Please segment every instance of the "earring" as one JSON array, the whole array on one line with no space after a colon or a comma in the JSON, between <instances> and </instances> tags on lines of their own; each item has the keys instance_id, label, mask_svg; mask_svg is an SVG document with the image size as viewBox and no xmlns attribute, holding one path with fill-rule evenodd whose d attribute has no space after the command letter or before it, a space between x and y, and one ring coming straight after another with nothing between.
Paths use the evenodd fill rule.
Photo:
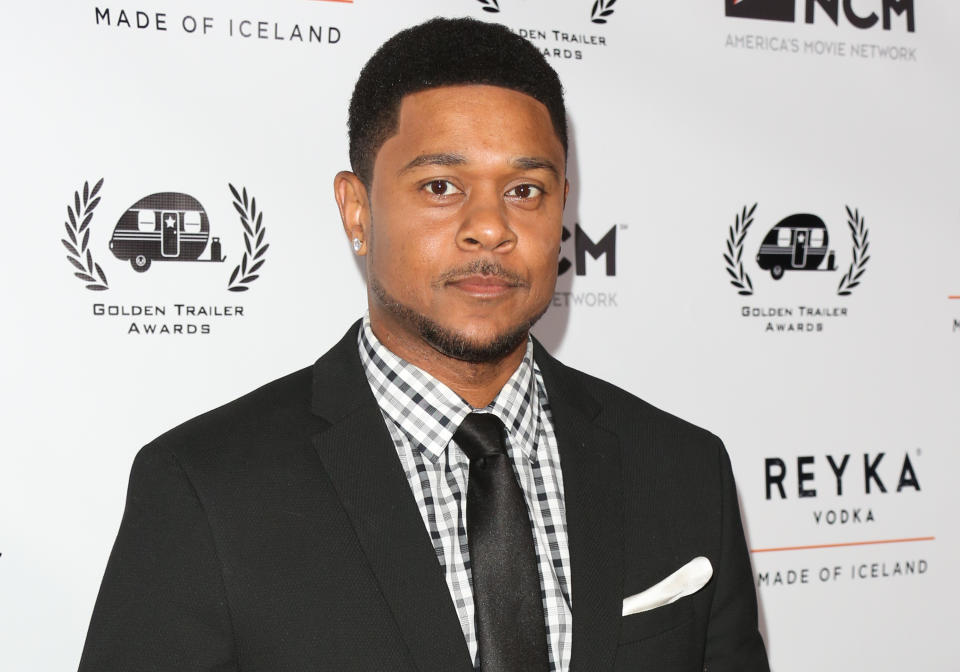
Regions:
<instances>
[{"instance_id":1,"label":"earring","mask_svg":"<svg viewBox=\"0 0 960 672\"><path fill-rule=\"evenodd\" d=\"M362 241L358 238L353 238L352 242L353 250L358 253L362 247L363 245Z\"/></svg>"}]
</instances>

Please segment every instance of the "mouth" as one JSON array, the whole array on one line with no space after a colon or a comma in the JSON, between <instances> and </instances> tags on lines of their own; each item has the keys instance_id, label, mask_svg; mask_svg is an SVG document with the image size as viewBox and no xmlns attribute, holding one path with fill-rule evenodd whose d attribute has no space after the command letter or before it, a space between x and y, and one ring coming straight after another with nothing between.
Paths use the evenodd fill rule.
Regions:
<instances>
[{"instance_id":1,"label":"mouth","mask_svg":"<svg viewBox=\"0 0 960 672\"><path fill-rule=\"evenodd\" d=\"M493 275L474 274L446 282L446 286L454 288L471 296L479 298L496 298L504 295L520 286L518 283Z\"/></svg>"},{"instance_id":2,"label":"mouth","mask_svg":"<svg viewBox=\"0 0 960 672\"><path fill-rule=\"evenodd\" d=\"M483 260L478 260L466 266L449 271L442 276L440 283L445 288L453 288L475 298L484 298L488 299L501 297L519 288L525 288L527 284L522 277L497 263L493 263Z\"/></svg>"}]
</instances>

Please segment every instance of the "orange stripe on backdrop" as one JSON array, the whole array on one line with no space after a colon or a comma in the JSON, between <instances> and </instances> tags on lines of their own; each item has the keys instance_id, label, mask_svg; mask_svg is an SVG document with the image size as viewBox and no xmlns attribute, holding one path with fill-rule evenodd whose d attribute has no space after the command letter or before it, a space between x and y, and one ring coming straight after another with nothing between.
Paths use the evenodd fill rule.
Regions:
<instances>
[{"instance_id":1,"label":"orange stripe on backdrop","mask_svg":"<svg viewBox=\"0 0 960 672\"><path fill-rule=\"evenodd\" d=\"M960 299L960 295L951 295L947 297L949 298L948 299L956 300L954 299Z\"/></svg>"},{"instance_id":2,"label":"orange stripe on backdrop","mask_svg":"<svg viewBox=\"0 0 960 672\"><path fill-rule=\"evenodd\" d=\"M934 536L864 541L812 545L751 549L750 553L757 553L789 551L831 548L885 544L906 543L929 541L935 540Z\"/></svg>"},{"instance_id":3,"label":"orange stripe on backdrop","mask_svg":"<svg viewBox=\"0 0 960 672\"><path fill-rule=\"evenodd\" d=\"M315 0L313 1L318 1L335 2L348 3L352 4L355 0Z\"/></svg>"}]
</instances>

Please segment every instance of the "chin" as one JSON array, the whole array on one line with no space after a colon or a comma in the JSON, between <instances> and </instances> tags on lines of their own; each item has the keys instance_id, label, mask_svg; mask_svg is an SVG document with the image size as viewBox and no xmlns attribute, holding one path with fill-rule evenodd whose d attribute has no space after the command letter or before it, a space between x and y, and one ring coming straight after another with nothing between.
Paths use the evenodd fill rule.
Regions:
<instances>
[{"instance_id":1,"label":"chin","mask_svg":"<svg viewBox=\"0 0 960 672\"><path fill-rule=\"evenodd\" d=\"M472 363L490 363L502 360L524 345L530 329L546 311L549 302L540 310L528 317L520 317L511 323L503 324L495 317L478 316L474 314L457 318L455 310L444 311L447 318L442 321L401 302L393 298L378 281L370 278L370 287L382 307L411 330L417 333L422 340L439 353L452 358Z\"/></svg>"},{"instance_id":2,"label":"chin","mask_svg":"<svg viewBox=\"0 0 960 672\"><path fill-rule=\"evenodd\" d=\"M473 335L453 327L446 327L425 317L417 326L421 338L437 351L446 356L471 363L490 363L502 360L514 352L525 343L531 325L525 322L513 328L498 332Z\"/></svg>"}]
</instances>

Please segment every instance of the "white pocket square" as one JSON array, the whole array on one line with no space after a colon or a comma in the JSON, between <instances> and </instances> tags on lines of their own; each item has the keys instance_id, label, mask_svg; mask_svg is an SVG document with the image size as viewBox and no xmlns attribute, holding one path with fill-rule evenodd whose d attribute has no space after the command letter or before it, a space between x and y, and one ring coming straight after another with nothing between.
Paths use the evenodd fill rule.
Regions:
<instances>
[{"instance_id":1,"label":"white pocket square","mask_svg":"<svg viewBox=\"0 0 960 672\"><path fill-rule=\"evenodd\" d=\"M710 580L713 572L711 562L706 558L700 555L661 581L647 589L623 600L622 616L629 615L651 610L672 603L681 598L697 592Z\"/></svg>"}]
</instances>

